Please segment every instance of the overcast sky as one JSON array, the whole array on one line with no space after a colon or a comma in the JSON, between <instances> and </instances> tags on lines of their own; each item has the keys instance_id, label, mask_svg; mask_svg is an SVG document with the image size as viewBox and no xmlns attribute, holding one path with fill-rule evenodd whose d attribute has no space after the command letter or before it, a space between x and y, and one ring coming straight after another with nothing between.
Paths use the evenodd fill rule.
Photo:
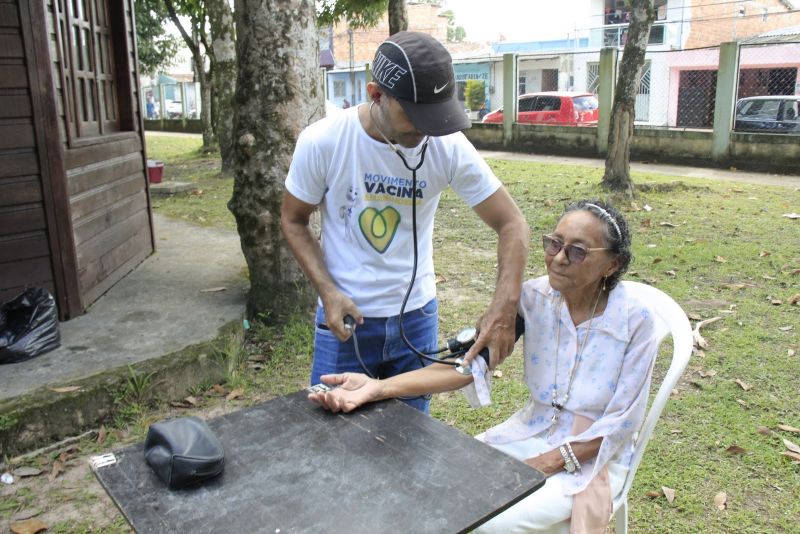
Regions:
<instances>
[{"instance_id":1,"label":"overcast sky","mask_svg":"<svg viewBox=\"0 0 800 534\"><path fill-rule=\"evenodd\" d=\"M558 9L553 9L554 3L537 0L445 0L442 8L452 10L455 16L456 26L464 26L469 40L497 41L500 34L507 40L520 41L531 41L561 39L574 32L575 27L584 28L588 27L589 0L561 0L557 3Z\"/></svg>"}]
</instances>

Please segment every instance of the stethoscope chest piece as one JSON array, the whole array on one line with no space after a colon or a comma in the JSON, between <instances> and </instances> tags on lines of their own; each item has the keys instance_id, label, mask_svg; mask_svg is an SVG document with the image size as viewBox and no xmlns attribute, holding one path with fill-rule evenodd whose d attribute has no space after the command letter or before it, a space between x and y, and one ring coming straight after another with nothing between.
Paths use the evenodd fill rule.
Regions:
<instances>
[{"instance_id":1,"label":"stethoscope chest piece","mask_svg":"<svg viewBox=\"0 0 800 534\"><path fill-rule=\"evenodd\" d=\"M454 368L456 372L466 376L470 376L472 374L470 365L464 365L463 358L458 358L453 362L456 364Z\"/></svg>"}]
</instances>

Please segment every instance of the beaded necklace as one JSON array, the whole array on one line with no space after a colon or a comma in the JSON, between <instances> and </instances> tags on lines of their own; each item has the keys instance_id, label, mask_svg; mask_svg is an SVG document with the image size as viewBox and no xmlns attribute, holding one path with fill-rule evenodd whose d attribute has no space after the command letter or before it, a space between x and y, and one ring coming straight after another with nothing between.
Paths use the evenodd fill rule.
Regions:
<instances>
[{"instance_id":1,"label":"beaded necklace","mask_svg":"<svg viewBox=\"0 0 800 534\"><path fill-rule=\"evenodd\" d=\"M568 377L566 390L561 402L557 402L557 376L559 357L560 336L561 322L561 312L564 302L563 296L560 297L560 302L557 311L557 318L558 322L556 340L556 359L554 369L554 379L551 405L554 410L548 434L552 434L559 419L561 412L569 398L570 391L575 372L581 360L581 356L588 340L596 309L602 294L602 289L600 289L592 310L586 333L582 342L580 342L576 357L570 368Z\"/></svg>"}]
</instances>

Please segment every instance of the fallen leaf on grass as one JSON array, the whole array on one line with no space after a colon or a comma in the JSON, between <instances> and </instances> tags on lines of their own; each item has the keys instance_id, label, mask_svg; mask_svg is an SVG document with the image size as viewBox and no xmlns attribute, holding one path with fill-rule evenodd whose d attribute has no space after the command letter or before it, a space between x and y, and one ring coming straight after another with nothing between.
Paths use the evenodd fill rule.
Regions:
<instances>
[{"instance_id":1,"label":"fallen leaf on grass","mask_svg":"<svg viewBox=\"0 0 800 534\"><path fill-rule=\"evenodd\" d=\"M49 481L53 482L58 475L64 471L64 464L59 460L54 460L51 471L48 477Z\"/></svg>"},{"instance_id":2,"label":"fallen leaf on grass","mask_svg":"<svg viewBox=\"0 0 800 534\"><path fill-rule=\"evenodd\" d=\"M769 251L762 251L759 253L759 257L763 257L768 256L771 254Z\"/></svg>"},{"instance_id":3,"label":"fallen leaf on grass","mask_svg":"<svg viewBox=\"0 0 800 534\"><path fill-rule=\"evenodd\" d=\"M48 529L48 525L37 519L28 519L28 520L10 524L11 532L15 534L35 534Z\"/></svg>"},{"instance_id":4,"label":"fallen leaf on grass","mask_svg":"<svg viewBox=\"0 0 800 534\"><path fill-rule=\"evenodd\" d=\"M760 426L756 429L759 434L766 435L768 436L772 434L772 432L768 427L764 426Z\"/></svg>"},{"instance_id":5,"label":"fallen leaf on grass","mask_svg":"<svg viewBox=\"0 0 800 534\"><path fill-rule=\"evenodd\" d=\"M676 224L666 221L664 221L659 224L659 225L663 227L666 227L675 228L679 226L680 225Z\"/></svg>"},{"instance_id":6,"label":"fallen leaf on grass","mask_svg":"<svg viewBox=\"0 0 800 534\"><path fill-rule=\"evenodd\" d=\"M174 408L186 408L190 406L189 404L182 401L174 401L174 400L169 402L169 405Z\"/></svg>"},{"instance_id":7,"label":"fallen leaf on grass","mask_svg":"<svg viewBox=\"0 0 800 534\"><path fill-rule=\"evenodd\" d=\"M446 277L442 275L438 275L436 278L436 284L439 284L447 282L447 278Z\"/></svg>"},{"instance_id":8,"label":"fallen leaf on grass","mask_svg":"<svg viewBox=\"0 0 800 534\"><path fill-rule=\"evenodd\" d=\"M694 339L694 343L698 348L705 349L709 347L706 341L700 333L700 329L706 326L718 321L723 318L719 316L704 320L697 323L692 333Z\"/></svg>"},{"instance_id":9,"label":"fallen leaf on grass","mask_svg":"<svg viewBox=\"0 0 800 534\"><path fill-rule=\"evenodd\" d=\"M744 190L737 188L732 188L730 191L737 193L743 193L744 191Z\"/></svg>"},{"instance_id":10,"label":"fallen leaf on grass","mask_svg":"<svg viewBox=\"0 0 800 534\"><path fill-rule=\"evenodd\" d=\"M732 445L726 449L726 452L730 454L744 454L747 450L737 445Z\"/></svg>"},{"instance_id":11,"label":"fallen leaf on grass","mask_svg":"<svg viewBox=\"0 0 800 534\"><path fill-rule=\"evenodd\" d=\"M686 316L690 319L696 321L701 321L702 319L702 317L696 313L690 313Z\"/></svg>"},{"instance_id":12,"label":"fallen leaf on grass","mask_svg":"<svg viewBox=\"0 0 800 534\"><path fill-rule=\"evenodd\" d=\"M727 496L726 492L720 492L715 495L714 499L714 503L716 507L720 510L725 510L727 507Z\"/></svg>"},{"instance_id":13,"label":"fallen leaf on grass","mask_svg":"<svg viewBox=\"0 0 800 534\"><path fill-rule=\"evenodd\" d=\"M791 349L788 349L787 351L787 355L790 356L790 357L795 355L796 354L795 350Z\"/></svg>"},{"instance_id":14,"label":"fallen leaf on grass","mask_svg":"<svg viewBox=\"0 0 800 534\"><path fill-rule=\"evenodd\" d=\"M495 370L492 375L495 378L500 378L503 376L503 372L500 370Z\"/></svg>"},{"instance_id":15,"label":"fallen leaf on grass","mask_svg":"<svg viewBox=\"0 0 800 534\"><path fill-rule=\"evenodd\" d=\"M64 387L50 388L52 392L61 393L66 393L73 392L81 390L81 386L68 386Z\"/></svg>"},{"instance_id":16,"label":"fallen leaf on grass","mask_svg":"<svg viewBox=\"0 0 800 534\"><path fill-rule=\"evenodd\" d=\"M777 306L782 304L782 301L778 299L771 299L770 302L770 304Z\"/></svg>"},{"instance_id":17,"label":"fallen leaf on grass","mask_svg":"<svg viewBox=\"0 0 800 534\"><path fill-rule=\"evenodd\" d=\"M747 402L741 399L736 399L736 402L744 408L749 408L749 406Z\"/></svg>"},{"instance_id":18,"label":"fallen leaf on grass","mask_svg":"<svg viewBox=\"0 0 800 534\"><path fill-rule=\"evenodd\" d=\"M200 290L201 293L205 293L222 292L227 290L227 288L223 286L218 286L220 287L214 287Z\"/></svg>"},{"instance_id":19,"label":"fallen leaf on grass","mask_svg":"<svg viewBox=\"0 0 800 534\"><path fill-rule=\"evenodd\" d=\"M196 397L192 396L188 396L183 400L187 403L193 406L196 406L198 403L198 401Z\"/></svg>"},{"instance_id":20,"label":"fallen leaf on grass","mask_svg":"<svg viewBox=\"0 0 800 534\"><path fill-rule=\"evenodd\" d=\"M779 424L778 423L777 428L784 431L794 433L800 433L800 429L787 425L783 424Z\"/></svg>"},{"instance_id":21,"label":"fallen leaf on grass","mask_svg":"<svg viewBox=\"0 0 800 534\"><path fill-rule=\"evenodd\" d=\"M657 257L653 259L652 262L654 264L660 263L662 260L663 262L662 258Z\"/></svg>"},{"instance_id":22,"label":"fallen leaf on grass","mask_svg":"<svg viewBox=\"0 0 800 534\"><path fill-rule=\"evenodd\" d=\"M643 219L640 224L641 224L642 227L650 228L651 226L651 219L647 218L648 219Z\"/></svg>"},{"instance_id":23,"label":"fallen leaf on grass","mask_svg":"<svg viewBox=\"0 0 800 534\"><path fill-rule=\"evenodd\" d=\"M782 439L785 446L788 450L797 454L800 454L800 446L786 439Z\"/></svg>"},{"instance_id":24,"label":"fallen leaf on grass","mask_svg":"<svg viewBox=\"0 0 800 534\"><path fill-rule=\"evenodd\" d=\"M783 331L790 331L794 328L793 327L792 325L786 325L788 326L783 326L778 328L778 330Z\"/></svg>"},{"instance_id":25,"label":"fallen leaf on grass","mask_svg":"<svg viewBox=\"0 0 800 534\"><path fill-rule=\"evenodd\" d=\"M226 396L226 401L230 401L243 396L244 392L242 388L238 388L233 390Z\"/></svg>"},{"instance_id":26,"label":"fallen leaf on grass","mask_svg":"<svg viewBox=\"0 0 800 534\"><path fill-rule=\"evenodd\" d=\"M220 385L218 384L214 384L212 387L212 389L216 392L221 395L225 395L226 394L226 390Z\"/></svg>"},{"instance_id":27,"label":"fallen leaf on grass","mask_svg":"<svg viewBox=\"0 0 800 534\"><path fill-rule=\"evenodd\" d=\"M64 464L66 464L70 458L71 459L75 454L75 450L71 449L60 453L59 458L60 461Z\"/></svg>"},{"instance_id":28,"label":"fallen leaf on grass","mask_svg":"<svg viewBox=\"0 0 800 534\"><path fill-rule=\"evenodd\" d=\"M744 391L748 391L752 389L752 385L748 384L737 378L738 379L734 379L734 383L735 383L741 387Z\"/></svg>"},{"instance_id":29,"label":"fallen leaf on grass","mask_svg":"<svg viewBox=\"0 0 800 534\"><path fill-rule=\"evenodd\" d=\"M698 374L703 378L707 378L715 376L717 373L717 371L713 370L704 371L699 369Z\"/></svg>"},{"instance_id":30,"label":"fallen leaf on grass","mask_svg":"<svg viewBox=\"0 0 800 534\"><path fill-rule=\"evenodd\" d=\"M544 201L545 206L550 207L554 206L555 204L554 200L548 199Z\"/></svg>"},{"instance_id":31,"label":"fallen leaf on grass","mask_svg":"<svg viewBox=\"0 0 800 534\"><path fill-rule=\"evenodd\" d=\"M662 491L664 495L670 504L672 504L675 498L675 490L667 487L662 486Z\"/></svg>"},{"instance_id":32,"label":"fallen leaf on grass","mask_svg":"<svg viewBox=\"0 0 800 534\"><path fill-rule=\"evenodd\" d=\"M786 302L790 305L794 305L800 303L800 293L799 293L790 297Z\"/></svg>"},{"instance_id":33,"label":"fallen leaf on grass","mask_svg":"<svg viewBox=\"0 0 800 534\"><path fill-rule=\"evenodd\" d=\"M98 431L98 435L96 441L97 444L103 444L106 438L107 434L107 432L103 424L101 426Z\"/></svg>"},{"instance_id":34,"label":"fallen leaf on grass","mask_svg":"<svg viewBox=\"0 0 800 534\"><path fill-rule=\"evenodd\" d=\"M12 473L15 477L22 478L27 477L36 476L40 475L43 471L41 469L30 467L22 467L14 470Z\"/></svg>"},{"instance_id":35,"label":"fallen leaf on grass","mask_svg":"<svg viewBox=\"0 0 800 534\"><path fill-rule=\"evenodd\" d=\"M784 217L791 219L800 219L800 214L792 212L793 213L789 213L783 214L783 218Z\"/></svg>"},{"instance_id":36,"label":"fallen leaf on grass","mask_svg":"<svg viewBox=\"0 0 800 534\"><path fill-rule=\"evenodd\" d=\"M664 272L666 273L665 274L672 277L676 277L677 275L675 270L668 270Z\"/></svg>"},{"instance_id":37,"label":"fallen leaf on grass","mask_svg":"<svg viewBox=\"0 0 800 534\"><path fill-rule=\"evenodd\" d=\"M652 207L647 204L646 203L643 207L644 210L648 212L652 211L653 209Z\"/></svg>"},{"instance_id":38,"label":"fallen leaf on grass","mask_svg":"<svg viewBox=\"0 0 800 534\"><path fill-rule=\"evenodd\" d=\"M715 256L714 261L720 263L726 263L727 261L728 260L723 257L718 255L719 256Z\"/></svg>"},{"instance_id":39,"label":"fallen leaf on grass","mask_svg":"<svg viewBox=\"0 0 800 534\"><path fill-rule=\"evenodd\" d=\"M782 455L786 456L795 460L800 463L800 454L791 452L789 451L785 451L781 453L783 454Z\"/></svg>"},{"instance_id":40,"label":"fallen leaf on grass","mask_svg":"<svg viewBox=\"0 0 800 534\"><path fill-rule=\"evenodd\" d=\"M662 494L661 492L655 491L647 491L645 495L650 498L657 498L661 496Z\"/></svg>"}]
</instances>

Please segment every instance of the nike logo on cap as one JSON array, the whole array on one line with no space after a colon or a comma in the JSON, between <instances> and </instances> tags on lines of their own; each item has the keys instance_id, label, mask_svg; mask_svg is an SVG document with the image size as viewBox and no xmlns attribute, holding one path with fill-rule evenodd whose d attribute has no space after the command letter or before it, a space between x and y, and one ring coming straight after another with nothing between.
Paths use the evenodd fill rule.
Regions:
<instances>
[{"instance_id":1,"label":"nike logo on cap","mask_svg":"<svg viewBox=\"0 0 800 534\"><path fill-rule=\"evenodd\" d=\"M441 87L439 87L435 86L433 91L435 95L439 93L447 87L448 84L449 86L449 82L446 83L446 84Z\"/></svg>"}]
</instances>

